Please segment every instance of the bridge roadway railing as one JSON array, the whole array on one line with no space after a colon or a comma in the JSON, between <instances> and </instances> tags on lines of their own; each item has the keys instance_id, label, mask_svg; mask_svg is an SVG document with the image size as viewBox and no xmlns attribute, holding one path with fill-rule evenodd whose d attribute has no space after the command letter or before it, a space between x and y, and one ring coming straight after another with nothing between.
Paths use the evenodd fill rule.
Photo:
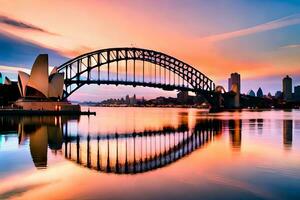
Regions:
<instances>
[{"instance_id":1,"label":"bridge roadway railing","mask_svg":"<svg viewBox=\"0 0 300 200\"><path fill-rule=\"evenodd\" d=\"M124 48L116 48L104 49L88 53L75 58L58 67L58 72L64 72L65 76L65 98L70 95L81 86L88 83L95 83L88 81L92 81L92 70L96 69L98 75L97 79L93 78L93 81L100 81L101 66L107 65L107 72L106 81L111 81L110 76L112 74L110 65L116 62L116 71L112 72L117 74L116 82L119 82L119 67L118 63L125 60L126 70L126 83L128 75L132 75L132 86L136 81L136 68L138 67L142 68L142 82L145 83L145 69L144 62L155 64L155 77L156 75L156 66L158 66L159 72L163 71L165 73L159 73L160 78L157 80L163 80L165 81L158 84L183 86L185 81L187 83L185 87L190 87L198 91L206 91L213 92L215 88L214 82L198 70L191 66L175 58L160 52L138 48L130 48L126 47ZM133 72L128 72L127 62L131 60L133 61ZM143 62L142 66L136 66L136 61L141 61ZM172 84L171 82L171 71L174 76ZM178 83L175 83L175 76L179 76L177 78ZM168 76L169 76L169 83L166 82ZM109 84L113 82L106 82ZM168 74L166 72L168 69ZM183 83L183 85L179 83Z\"/></svg>"}]
</instances>

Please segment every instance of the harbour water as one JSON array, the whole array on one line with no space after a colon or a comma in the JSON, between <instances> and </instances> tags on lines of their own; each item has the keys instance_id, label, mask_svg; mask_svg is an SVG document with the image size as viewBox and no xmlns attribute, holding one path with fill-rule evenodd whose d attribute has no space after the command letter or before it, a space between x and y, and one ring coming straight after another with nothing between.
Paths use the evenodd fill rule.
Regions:
<instances>
[{"instance_id":1,"label":"harbour water","mask_svg":"<svg viewBox=\"0 0 300 200\"><path fill-rule=\"evenodd\" d=\"M272 111L254 111L228 112L209 114L205 110L181 108L109 108L91 107L90 110L97 112L97 116L65 117L0 117L0 199L300 199L300 110Z\"/></svg>"}]
</instances>

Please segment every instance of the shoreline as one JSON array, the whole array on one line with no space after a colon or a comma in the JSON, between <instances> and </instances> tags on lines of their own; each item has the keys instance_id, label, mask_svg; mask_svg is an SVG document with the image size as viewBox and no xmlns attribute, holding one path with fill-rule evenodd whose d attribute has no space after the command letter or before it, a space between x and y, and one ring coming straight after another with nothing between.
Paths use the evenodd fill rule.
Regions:
<instances>
[{"instance_id":1,"label":"shoreline","mask_svg":"<svg viewBox=\"0 0 300 200\"><path fill-rule=\"evenodd\" d=\"M0 109L0 116L6 116L11 115L11 116L15 115L30 116L37 116L35 115L44 116L55 116L72 115L96 115L96 112L86 111L81 111L63 110L59 111L45 110L30 110L12 109Z\"/></svg>"},{"instance_id":2,"label":"shoreline","mask_svg":"<svg viewBox=\"0 0 300 200\"><path fill-rule=\"evenodd\" d=\"M188 106L149 106L126 106L120 105L122 106L116 105L107 106L99 105L91 105L81 104L81 106L86 107L97 107L110 108L108 107L115 108L127 108L125 107L132 108L190 108L197 109L208 110L210 109L206 107ZM279 111L283 111L296 110L300 110L300 108L222 108L218 111L221 112L237 112L246 111L272 111L270 110Z\"/></svg>"}]
</instances>

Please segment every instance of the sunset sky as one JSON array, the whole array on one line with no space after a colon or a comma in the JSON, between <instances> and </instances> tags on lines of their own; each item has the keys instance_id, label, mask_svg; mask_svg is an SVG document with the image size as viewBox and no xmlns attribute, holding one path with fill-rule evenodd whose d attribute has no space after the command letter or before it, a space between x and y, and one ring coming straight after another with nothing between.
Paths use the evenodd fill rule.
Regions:
<instances>
[{"instance_id":1,"label":"sunset sky","mask_svg":"<svg viewBox=\"0 0 300 200\"><path fill-rule=\"evenodd\" d=\"M281 90L281 78L288 74L293 78L293 85L300 85L300 1L294 0L216 0L212 1L196 0L173 1L169 0L138 1L90 0L80 1L0 0L0 71L12 79L16 79L16 71L22 68L30 69L36 56L41 53L48 53L50 66L58 66L70 59L83 53L104 48L132 46L156 50L166 53L186 62L193 66L208 76L218 84L222 84L227 90L227 79L231 72L239 72L242 77L242 92L246 93L250 89L257 90L260 85L265 93ZM136 93L140 96L150 97L162 94L160 90L153 89L107 86L86 86L70 97L74 100L96 100ZM163 93L171 96L175 93Z\"/></svg>"}]
</instances>

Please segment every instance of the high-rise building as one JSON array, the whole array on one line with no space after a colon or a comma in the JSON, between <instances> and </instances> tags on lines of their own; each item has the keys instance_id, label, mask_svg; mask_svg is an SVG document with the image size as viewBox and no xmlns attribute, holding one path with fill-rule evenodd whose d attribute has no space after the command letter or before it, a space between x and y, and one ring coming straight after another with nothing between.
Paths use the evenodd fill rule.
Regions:
<instances>
[{"instance_id":1,"label":"high-rise building","mask_svg":"<svg viewBox=\"0 0 300 200\"><path fill-rule=\"evenodd\" d=\"M282 86L283 96L284 100L291 100L292 98L292 79L287 75L284 79L283 77Z\"/></svg>"},{"instance_id":2,"label":"high-rise building","mask_svg":"<svg viewBox=\"0 0 300 200\"><path fill-rule=\"evenodd\" d=\"M126 95L125 100L125 102L128 106L130 103L130 99L129 95Z\"/></svg>"},{"instance_id":3,"label":"high-rise building","mask_svg":"<svg viewBox=\"0 0 300 200\"><path fill-rule=\"evenodd\" d=\"M281 99L282 97L282 92L281 91L277 91L275 94L275 98L277 99Z\"/></svg>"},{"instance_id":4,"label":"high-rise building","mask_svg":"<svg viewBox=\"0 0 300 200\"><path fill-rule=\"evenodd\" d=\"M228 80L228 89L229 93L231 91L236 93L235 97L234 98L234 102L233 107L237 108L240 107L240 95L241 85L241 81L240 74L236 73L232 73L229 79Z\"/></svg>"},{"instance_id":5,"label":"high-rise building","mask_svg":"<svg viewBox=\"0 0 300 200\"><path fill-rule=\"evenodd\" d=\"M131 99L130 97L130 104L133 105L137 103L136 97L135 93L134 95Z\"/></svg>"},{"instance_id":6,"label":"high-rise building","mask_svg":"<svg viewBox=\"0 0 300 200\"><path fill-rule=\"evenodd\" d=\"M0 85L3 83L2 74L0 71Z\"/></svg>"},{"instance_id":7,"label":"high-rise building","mask_svg":"<svg viewBox=\"0 0 300 200\"><path fill-rule=\"evenodd\" d=\"M230 92L232 88L231 79L232 78L228 78L228 92Z\"/></svg>"},{"instance_id":8,"label":"high-rise building","mask_svg":"<svg viewBox=\"0 0 300 200\"><path fill-rule=\"evenodd\" d=\"M228 80L228 91L233 91L240 94L241 85L241 81L240 74L236 73L232 73L230 78Z\"/></svg>"},{"instance_id":9,"label":"high-rise building","mask_svg":"<svg viewBox=\"0 0 300 200\"><path fill-rule=\"evenodd\" d=\"M256 96L262 98L263 96L263 92L261 88L259 86L259 90L258 88Z\"/></svg>"},{"instance_id":10,"label":"high-rise building","mask_svg":"<svg viewBox=\"0 0 300 200\"><path fill-rule=\"evenodd\" d=\"M294 100L299 101L300 101L300 85L296 86L294 88Z\"/></svg>"},{"instance_id":11,"label":"high-rise building","mask_svg":"<svg viewBox=\"0 0 300 200\"><path fill-rule=\"evenodd\" d=\"M246 94L253 97L255 97L255 92L252 90L251 90Z\"/></svg>"}]
</instances>

